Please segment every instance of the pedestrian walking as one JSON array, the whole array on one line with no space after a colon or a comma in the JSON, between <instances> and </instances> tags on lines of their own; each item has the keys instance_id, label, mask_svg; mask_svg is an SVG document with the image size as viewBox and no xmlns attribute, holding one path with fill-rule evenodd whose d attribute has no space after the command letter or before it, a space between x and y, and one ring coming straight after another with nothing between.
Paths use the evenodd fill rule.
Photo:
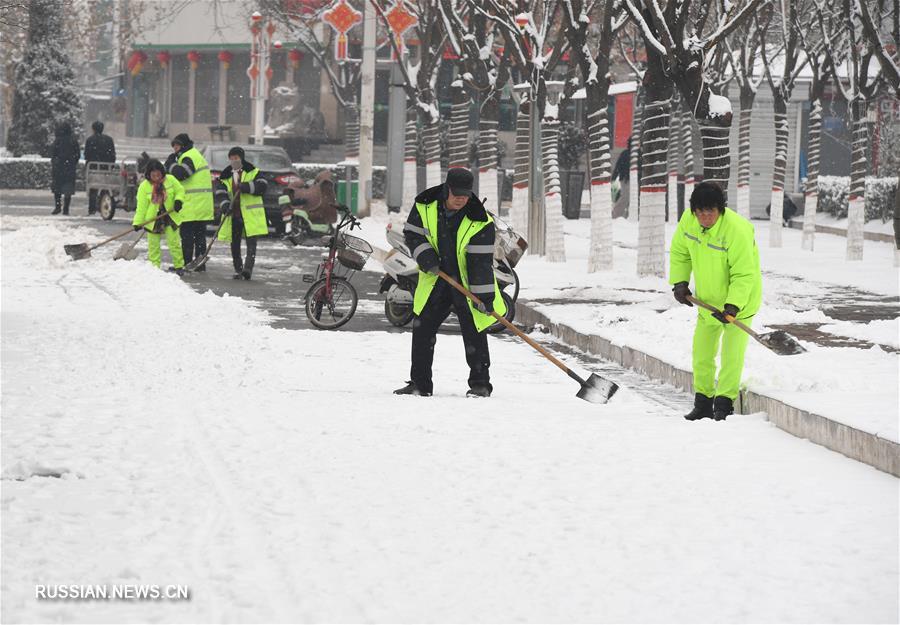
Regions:
<instances>
[{"instance_id":1,"label":"pedestrian walking","mask_svg":"<svg viewBox=\"0 0 900 625\"><path fill-rule=\"evenodd\" d=\"M239 147L232 147L228 155L230 164L222 171L216 184L215 199L224 221L218 235L219 240L230 242L234 271L233 279L251 280L257 249L257 238L268 234L268 229L263 198L268 186L267 181L259 175L259 170L251 163L245 160L245 151ZM246 241L246 259L242 259L241 250L241 242L242 236Z\"/></svg>"},{"instance_id":2,"label":"pedestrian walking","mask_svg":"<svg viewBox=\"0 0 900 625\"><path fill-rule=\"evenodd\" d=\"M87 138L85 143L83 156L86 164L91 162L112 163L116 162L116 155L114 142L112 137L103 134L104 124L98 120L92 123L92 129L94 134ZM93 214L97 212L97 189L89 189L89 206L88 215Z\"/></svg>"},{"instance_id":3,"label":"pedestrian walking","mask_svg":"<svg viewBox=\"0 0 900 625\"><path fill-rule=\"evenodd\" d=\"M693 342L693 385L695 393L694 409L684 417L689 420L708 418L723 420L733 412L733 404L739 393L744 357L749 335L727 320L726 315L733 317L750 326L762 300L762 283L759 256L752 223L725 205L724 193L714 182L702 182L696 186L690 198L690 211L684 211L671 242L670 261L670 279L675 300L691 307L689 281L693 273L697 298L721 311L715 314L699 307ZM716 360L721 339L721 366L716 380Z\"/></svg>"},{"instance_id":4,"label":"pedestrian walking","mask_svg":"<svg viewBox=\"0 0 900 625\"><path fill-rule=\"evenodd\" d=\"M134 231L140 231L141 227L146 228L148 243L148 258L155 267L161 267L161 239L164 234L173 265L169 270L183 276L185 263L178 231L185 196L183 186L173 175L167 174L164 166L158 159L151 159L146 166L144 178L137 190L137 204L133 222ZM158 215L165 215L150 224L140 225Z\"/></svg>"},{"instance_id":5,"label":"pedestrian walking","mask_svg":"<svg viewBox=\"0 0 900 625\"><path fill-rule=\"evenodd\" d=\"M185 261L189 263L195 258L202 258L206 253L206 224L214 219L212 176L207 162L187 134L182 133L173 138L171 144L174 151L166 160L166 171L180 181L184 189L184 206L181 212L181 220L180 230ZM205 262L195 270L205 272Z\"/></svg>"},{"instance_id":6,"label":"pedestrian walking","mask_svg":"<svg viewBox=\"0 0 900 625\"><path fill-rule=\"evenodd\" d=\"M58 125L55 130L55 137L51 153L51 190L54 196L55 207L51 214L55 215L60 214L69 215L71 196L75 193L76 171L80 155L80 148L78 142L74 136L71 127L66 121Z\"/></svg>"},{"instance_id":7,"label":"pedestrian walking","mask_svg":"<svg viewBox=\"0 0 900 625\"><path fill-rule=\"evenodd\" d=\"M405 240L419 267L418 280L414 295L413 310L416 316L413 328L410 379L406 386L393 392L399 395L429 396L433 393L432 366L437 332L451 311L455 313L461 328L467 362L470 369L467 397L489 397L493 389L489 378L490 356L485 330L496 320L489 313L506 314L506 307L495 279L493 269L495 230L493 219L472 191L474 181L471 172L463 168L453 168L448 171L445 183L428 189L417 196L404 228ZM440 269L464 286L481 300L482 308L478 309L463 295L437 276Z\"/></svg>"}]
</instances>

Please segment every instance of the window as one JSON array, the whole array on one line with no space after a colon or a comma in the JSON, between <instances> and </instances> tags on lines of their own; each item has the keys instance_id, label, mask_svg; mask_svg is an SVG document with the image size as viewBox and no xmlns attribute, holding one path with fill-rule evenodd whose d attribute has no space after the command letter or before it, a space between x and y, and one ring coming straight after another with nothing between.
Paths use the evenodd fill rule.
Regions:
<instances>
[{"instance_id":1,"label":"window","mask_svg":"<svg viewBox=\"0 0 900 625\"><path fill-rule=\"evenodd\" d=\"M231 64L227 72L227 91L226 114L226 124L234 124L250 125L251 119L250 81L246 73L250 63L249 53L235 53Z\"/></svg>"},{"instance_id":2,"label":"window","mask_svg":"<svg viewBox=\"0 0 900 625\"><path fill-rule=\"evenodd\" d=\"M216 53L201 53L195 76L195 95L194 122L199 123L218 124L219 76L219 62Z\"/></svg>"},{"instance_id":3,"label":"window","mask_svg":"<svg viewBox=\"0 0 900 625\"><path fill-rule=\"evenodd\" d=\"M188 123L189 95L189 62L183 53L172 54L171 62L172 80L171 113L171 121L177 123Z\"/></svg>"}]
</instances>

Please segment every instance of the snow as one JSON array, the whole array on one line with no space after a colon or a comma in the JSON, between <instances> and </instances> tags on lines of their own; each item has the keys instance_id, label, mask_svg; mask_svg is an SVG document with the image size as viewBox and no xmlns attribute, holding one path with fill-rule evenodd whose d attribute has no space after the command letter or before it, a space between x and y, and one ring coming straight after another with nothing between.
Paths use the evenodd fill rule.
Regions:
<instances>
[{"instance_id":1,"label":"snow","mask_svg":"<svg viewBox=\"0 0 900 625\"><path fill-rule=\"evenodd\" d=\"M730 101L727 97L711 93L709 96L709 105L711 117L718 117L727 115L732 113L732 109Z\"/></svg>"},{"instance_id":2,"label":"snow","mask_svg":"<svg viewBox=\"0 0 900 625\"><path fill-rule=\"evenodd\" d=\"M637 91L637 83L634 81L624 81L626 82L617 83L610 85L609 92L610 95L616 95L624 93L631 93Z\"/></svg>"},{"instance_id":3,"label":"snow","mask_svg":"<svg viewBox=\"0 0 900 625\"><path fill-rule=\"evenodd\" d=\"M497 621L896 622L898 618L897 479L780 431L756 415L690 424L626 387L603 407L578 401L571 381L528 348L511 340L491 339L495 395L489 400L463 399L466 371L459 335L440 336L436 365L436 398L394 398L408 367L409 334L275 330L252 302L193 291L176 277L142 262L111 262L111 245L76 263L63 254L62 243L99 240L99 235L45 218L3 218L2 232L3 621L70 622ZM148 583L190 585L192 601L36 602L34 585ZM522 273L533 283L546 268L527 256Z\"/></svg>"}]
</instances>

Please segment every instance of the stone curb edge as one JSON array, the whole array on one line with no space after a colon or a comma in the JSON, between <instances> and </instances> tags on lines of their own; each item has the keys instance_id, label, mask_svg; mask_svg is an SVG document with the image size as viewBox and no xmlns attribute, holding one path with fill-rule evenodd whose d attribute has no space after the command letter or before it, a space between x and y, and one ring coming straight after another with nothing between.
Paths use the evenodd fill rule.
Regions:
<instances>
[{"instance_id":1,"label":"stone curb edge","mask_svg":"<svg viewBox=\"0 0 900 625\"><path fill-rule=\"evenodd\" d=\"M765 412L769 421L792 435L803 438L900 478L900 444L792 406L773 398L750 391L743 391L736 407L741 414ZM599 356L657 381L670 384L681 390L691 392L693 374L631 347L615 345L608 339L595 335L583 334L564 324L553 322L544 314L530 307L528 303L519 299L516 304L516 323L528 326L540 324L548 329L553 336L587 353Z\"/></svg>"}]
</instances>

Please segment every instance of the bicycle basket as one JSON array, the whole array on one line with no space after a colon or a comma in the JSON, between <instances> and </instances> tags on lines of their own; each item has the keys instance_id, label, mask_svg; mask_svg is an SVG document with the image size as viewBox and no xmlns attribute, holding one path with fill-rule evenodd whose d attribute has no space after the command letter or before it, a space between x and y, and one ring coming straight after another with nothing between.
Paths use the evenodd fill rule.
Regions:
<instances>
[{"instance_id":1,"label":"bicycle basket","mask_svg":"<svg viewBox=\"0 0 900 625\"><path fill-rule=\"evenodd\" d=\"M362 238L357 237L341 232L338 243L337 258L340 263L349 269L360 270L364 268L366 261L373 250L370 244Z\"/></svg>"},{"instance_id":2,"label":"bicycle basket","mask_svg":"<svg viewBox=\"0 0 900 625\"><path fill-rule=\"evenodd\" d=\"M341 249L337 251L336 257L339 263L352 270L362 270L366 263L367 257L353 250L347 249Z\"/></svg>"}]
</instances>

